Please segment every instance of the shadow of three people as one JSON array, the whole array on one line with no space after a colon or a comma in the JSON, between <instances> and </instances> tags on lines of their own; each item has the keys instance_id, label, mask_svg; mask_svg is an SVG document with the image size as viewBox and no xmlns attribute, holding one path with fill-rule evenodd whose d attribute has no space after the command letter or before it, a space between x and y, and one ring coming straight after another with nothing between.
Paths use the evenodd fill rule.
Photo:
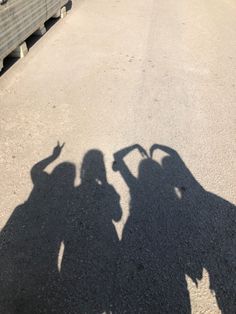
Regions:
<instances>
[{"instance_id":1,"label":"shadow of three people","mask_svg":"<svg viewBox=\"0 0 236 314\"><path fill-rule=\"evenodd\" d=\"M120 244L112 220L119 221L122 213L117 192L107 181L102 152L91 150L85 155L81 169L81 185L74 189L75 167L72 163L63 163L56 167L50 176L43 170L60 155L62 147L58 145L51 156L35 165L31 172L34 188L27 202L16 209L1 233L1 298L2 313L166 313L192 313L185 275L188 275L197 285L197 280L201 279L203 267L209 272L211 289L215 291L218 303L223 313L235 313L235 246L235 206L204 190L195 179L177 153L168 147L155 145L151 148L151 158L155 149L164 150L168 155L161 164L148 157L140 162L138 179L134 177L124 162L124 156L136 148L144 155L148 155L138 144L122 150L114 154L114 170L118 170L130 189L130 215L124 229L122 240ZM57 264L61 243L64 243L64 252L60 268Z\"/></svg>"}]
</instances>

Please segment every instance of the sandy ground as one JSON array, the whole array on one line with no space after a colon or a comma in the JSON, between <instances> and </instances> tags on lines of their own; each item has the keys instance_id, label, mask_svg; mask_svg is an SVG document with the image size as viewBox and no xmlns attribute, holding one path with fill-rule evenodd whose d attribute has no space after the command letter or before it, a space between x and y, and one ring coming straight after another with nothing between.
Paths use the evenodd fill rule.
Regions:
<instances>
[{"instance_id":1,"label":"sandy ground","mask_svg":"<svg viewBox=\"0 0 236 314\"><path fill-rule=\"evenodd\" d=\"M85 152L94 148L101 150L104 155L108 180L120 195L123 215L116 227L120 239L128 216L130 195L128 187L119 173L112 170L113 154L125 147L138 143L148 151L154 143L163 144L176 150L196 180L205 189L226 200L232 204L236 203L235 181L236 133L236 5L234 0L189 0L145 0L83 0L74 2L72 9L66 18L57 22L31 49L28 56L15 64L0 77L0 177L1 198L0 227L3 228L16 207L28 199L33 186L30 176L30 170L35 163L49 155L58 140L66 143L60 157L46 169L49 173L55 165L65 160L76 164L77 170L76 186L80 183L80 169ZM203 275L197 287L186 272L185 276L190 294L192 313L220 313L214 292L210 290L210 280L209 268L202 266ZM133 152L126 161L134 175L138 176L138 165L141 158L138 152ZM231 303L229 314L236 308ZM130 313L138 312L131 308Z\"/></svg>"}]
</instances>

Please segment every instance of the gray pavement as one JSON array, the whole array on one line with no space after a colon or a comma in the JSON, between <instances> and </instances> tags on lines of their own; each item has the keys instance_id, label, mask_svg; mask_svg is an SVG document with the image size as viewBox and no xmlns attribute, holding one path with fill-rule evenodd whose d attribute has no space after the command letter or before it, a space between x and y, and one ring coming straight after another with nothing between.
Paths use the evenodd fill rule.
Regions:
<instances>
[{"instance_id":1,"label":"gray pavement","mask_svg":"<svg viewBox=\"0 0 236 314\"><path fill-rule=\"evenodd\" d=\"M0 167L1 209L0 214L1 282L0 312L4 313L117 313L230 313L236 313L235 247L236 241L235 182L236 158L236 3L232 0L213 1L175 0L119 0L82 0L73 2L73 6L66 19L58 21L31 49L27 57L14 64L0 78ZM35 164L51 155L57 141L66 143L59 155L55 154L33 172ZM153 144L160 144L168 147L157 146L151 160L149 151ZM76 168L75 190L73 185L74 167ZM142 147L150 157L141 156ZM123 149L135 144L140 144L127 151Z\"/></svg>"}]
</instances>

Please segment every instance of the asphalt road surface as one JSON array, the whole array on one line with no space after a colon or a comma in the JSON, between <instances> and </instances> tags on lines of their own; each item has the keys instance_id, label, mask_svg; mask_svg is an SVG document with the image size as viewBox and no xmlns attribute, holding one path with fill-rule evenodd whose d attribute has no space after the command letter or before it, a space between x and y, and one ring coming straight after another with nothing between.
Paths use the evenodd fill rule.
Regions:
<instances>
[{"instance_id":1,"label":"asphalt road surface","mask_svg":"<svg viewBox=\"0 0 236 314\"><path fill-rule=\"evenodd\" d=\"M27 56L7 69L0 78L0 182L1 198L0 221L0 313L9 313L189 313L236 314L236 195L235 184L236 162L236 4L234 0L82 0L75 1L67 17L57 22L31 48Z\"/></svg>"}]
</instances>

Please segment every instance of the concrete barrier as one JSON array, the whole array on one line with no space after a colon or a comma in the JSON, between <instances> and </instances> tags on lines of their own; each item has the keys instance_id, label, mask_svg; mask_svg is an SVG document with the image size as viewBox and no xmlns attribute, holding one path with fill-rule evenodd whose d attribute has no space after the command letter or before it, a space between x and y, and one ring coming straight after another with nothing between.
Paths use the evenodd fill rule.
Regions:
<instances>
[{"instance_id":1,"label":"concrete barrier","mask_svg":"<svg viewBox=\"0 0 236 314\"><path fill-rule=\"evenodd\" d=\"M58 17L60 16L61 9L69 0L0 0L0 71L3 66L3 59L11 53L15 56L18 56L17 51L21 51L22 44L29 36L38 30L42 30L46 21L53 16ZM19 53L19 57L24 56L24 53L21 54ZM65 13L65 10L62 11L62 17Z\"/></svg>"}]
</instances>

